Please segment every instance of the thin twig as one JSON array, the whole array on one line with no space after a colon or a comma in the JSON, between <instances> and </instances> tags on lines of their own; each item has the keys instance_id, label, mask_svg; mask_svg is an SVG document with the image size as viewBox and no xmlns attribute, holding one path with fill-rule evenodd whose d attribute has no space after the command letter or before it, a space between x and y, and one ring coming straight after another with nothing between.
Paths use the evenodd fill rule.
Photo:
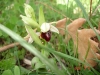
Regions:
<instances>
[{"instance_id":1,"label":"thin twig","mask_svg":"<svg viewBox=\"0 0 100 75\"><path fill-rule=\"evenodd\" d=\"M11 44L4 46L0 48L0 52L4 51L13 47L16 46L21 45L18 43L11 43Z\"/></svg>"},{"instance_id":2,"label":"thin twig","mask_svg":"<svg viewBox=\"0 0 100 75\"><path fill-rule=\"evenodd\" d=\"M99 4L92 14L92 16L96 15L96 13L100 7L100 6Z\"/></svg>"},{"instance_id":3,"label":"thin twig","mask_svg":"<svg viewBox=\"0 0 100 75\"><path fill-rule=\"evenodd\" d=\"M92 0L90 0L90 13L89 20L91 18L92 12Z\"/></svg>"},{"instance_id":4,"label":"thin twig","mask_svg":"<svg viewBox=\"0 0 100 75\"><path fill-rule=\"evenodd\" d=\"M100 21L99 19L98 29L100 32Z\"/></svg>"},{"instance_id":5,"label":"thin twig","mask_svg":"<svg viewBox=\"0 0 100 75\"><path fill-rule=\"evenodd\" d=\"M0 52L2 52L14 47L20 45L17 41L16 43L12 43L8 45L4 46L0 48ZM29 39L29 35L28 34L27 36L23 38L27 41Z\"/></svg>"}]
</instances>

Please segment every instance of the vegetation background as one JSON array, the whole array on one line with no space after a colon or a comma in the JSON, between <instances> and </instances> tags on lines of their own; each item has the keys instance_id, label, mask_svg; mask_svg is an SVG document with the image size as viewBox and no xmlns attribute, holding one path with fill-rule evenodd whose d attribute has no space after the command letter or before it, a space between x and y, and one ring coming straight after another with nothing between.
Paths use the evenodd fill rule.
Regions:
<instances>
[{"instance_id":1,"label":"vegetation background","mask_svg":"<svg viewBox=\"0 0 100 75\"><path fill-rule=\"evenodd\" d=\"M67 24L76 19L82 17L88 19L89 17L89 23L90 21L93 27L98 27L98 25L100 21L100 0L0 0L0 24L2 24L14 32L18 34L23 37L27 35L26 32L25 28L20 16L21 14L25 15L24 10L24 3L27 3L32 6L36 14L35 13L36 17L37 20L39 16L38 15L39 11L38 11L40 6L43 6L43 10L45 15L46 22L58 21L59 20L65 17L69 18L70 20L67 21ZM73 42L71 41L68 42L70 43L66 46L64 42L62 41L63 39L60 35L58 38L59 42L60 43L56 44L52 41L59 35L53 35L53 37L51 40L52 43L48 44L48 48L49 47L53 46L56 49L55 47L59 47L57 49L57 51L65 54L67 55L65 56L63 54L60 56L58 55L57 57L54 53L54 60L50 60L53 61L51 62L57 65L58 64L55 60L59 61L60 65L61 63L63 68L60 72L62 73L57 72L57 74L56 74L56 70L54 72L47 67L49 66L44 67L43 64L43 62L37 66L35 70L34 67L30 67L30 66L23 63L23 60L25 57L31 60L35 56L28 51L23 47L19 46L18 47L16 46L7 50L3 52L0 52L0 75L56 75L54 74L64 75L99 75L100 73L100 64L97 65L96 68L93 68L89 70L85 69L79 70L81 71L74 70L74 66L77 64L74 61L75 58L73 56ZM11 43L15 42L9 35L0 30L0 47L2 47ZM63 62L63 64L60 60L62 55L63 56L64 56L64 60L67 57L68 62ZM83 27L84 28L90 28L91 26L86 22ZM38 49L41 49L36 47L38 47L37 44L33 44L34 47ZM54 65L53 69L57 69L55 67ZM84 6L85 9L81 8ZM96 62L100 62L99 60ZM61 50L63 50L64 51L59 51ZM47 60L43 61L46 62ZM65 51L68 50L67 52ZM42 64L42 68L41 66ZM50 70L50 72L48 71ZM68 55L70 56L67 56ZM70 57L71 56L73 57ZM63 74L64 73L66 74Z\"/></svg>"}]
</instances>

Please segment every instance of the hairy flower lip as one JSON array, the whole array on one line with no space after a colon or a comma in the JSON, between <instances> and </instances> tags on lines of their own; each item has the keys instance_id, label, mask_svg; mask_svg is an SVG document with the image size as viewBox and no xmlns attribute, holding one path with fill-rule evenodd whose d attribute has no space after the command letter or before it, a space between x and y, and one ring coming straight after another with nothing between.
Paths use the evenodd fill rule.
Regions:
<instances>
[{"instance_id":1,"label":"hairy flower lip","mask_svg":"<svg viewBox=\"0 0 100 75\"><path fill-rule=\"evenodd\" d=\"M51 37L51 31L50 30L46 32L44 33L45 32L41 32L40 38L41 37L47 41L48 43L50 41Z\"/></svg>"}]
</instances>

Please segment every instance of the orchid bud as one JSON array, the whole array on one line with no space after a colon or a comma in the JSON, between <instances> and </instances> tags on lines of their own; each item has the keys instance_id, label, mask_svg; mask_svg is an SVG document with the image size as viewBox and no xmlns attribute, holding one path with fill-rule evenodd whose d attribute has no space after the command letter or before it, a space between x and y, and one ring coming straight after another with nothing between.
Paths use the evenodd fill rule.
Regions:
<instances>
[{"instance_id":1,"label":"orchid bud","mask_svg":"<svg viewBox=\"0 0 100 75\"><path fill-rule=\"evenodd\" d=\"M34 21L35 19L35 14L33 9L30 5L26 4L24 4L25 9L25 13L27 17L32 18Z\"/></svg>"},{"instance_id":2,"label":"orchid bud","mask_svg":"<svg viewBox=\"0 0 100 75\"><path fill-rule=\"evenodd\" d=\"M20 16L25 24L27 25L31 25L30 26L39 28L39 27L38 23L31 18L21 15Z\"/></svg>"}]
</instances>

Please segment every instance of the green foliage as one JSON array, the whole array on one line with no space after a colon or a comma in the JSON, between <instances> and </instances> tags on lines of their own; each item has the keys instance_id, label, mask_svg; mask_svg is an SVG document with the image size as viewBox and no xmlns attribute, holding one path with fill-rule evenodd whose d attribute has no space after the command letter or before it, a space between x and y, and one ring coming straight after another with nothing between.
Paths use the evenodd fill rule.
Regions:
<instances>
[{"instance_id":1,"label":"green foliage","mask_svg":"<svg viewBox=\"0 0 100 75\"><path fill-rule=\"evenodd\" d=\"M17 0L13 1L15 0L11 1L13 0L9 1L7 0L7 1L3 1L2 0L0 1L2 4L1 5L5 8L1 8L1 14L3 15L0 16L1 22L0 23L4 24L5 25L12 30L18 31L14 29L16 28L16 27L21 25L23 24L19 22L21 22L19 19L19 14L23 12L22 6L23 7L24 0L19 1L21 0L18 1L20 2L15 1ZM2 3L4 2L4 4Z\"/></svg>"},{"instance_id":2,"label":"green foliage","mask_svg":"<svg viewBox=\"0 0 100 75\"><path fill-rule=\"evenodd\" d=\"M10 58L0 61L0 70L4 70L13 68L16 62L15 58ZM9 65L8 66L8 64L9 64Z\"/></svg>"},{"instance_id":3,"label":"green foliage","mask_svg":"<svg viewBox=\"0 0 100 75\"><path fill-rule=\"evenodd\" d=\"M21 75L20 72L20 70L18 66L15 66L14 69L14 74L13 71L8 69L9 70L5 70L2 74L3 75Z\"/></svg>"},{"instance_id":4,"label":"green foliage","mask_svg":"<svg viewBox=\"0 0 100 75\"><path fill-rule=\"evenodd\" d=\"M12 70L5 70L2 75L12 75L14 74L10 71Z\"/></svg>"},{"instance_id":5,"label":"green foliage","mask_svg":"<svg viewBox=\"0 0 100 75\"><path fill-rule=\"evenodd\" d=\"M11 38L11 37L16 41L17 41L25 48L33 54L35 55L32 60L32 66L31 70L26 69L28 68L21 67L20 63L18 63L19 67L17 66L16 65L16 61L18 62L24 58L26 50L22 48L21 49L14 47L16 48L9 49L9 51L3 52L0 55L0 74L5 75L67 75L65 74L72 75L98 75L100 74L100 70L92 68L90 70L81 68L83 69L79 71L77 71L73 68L78 65L78 63L84 64L88 64L76 59L73 52L74 45L72 40L69 41L67 45L66 44L64 40L63 42L64 37L60 35L56 34L52 34L52 38L51 38L50 42L47 43L46 41L40 39L34 31L33 33L33 29L37 28L37 31L40 31L40 27L42 23L56 21L65 17L69 18L73 20L77 18L82 17L86 18L87 21L83 28L87 28L90 27L93 29L95 28L93 27L98 27L98 23L100 15L100 10L98 9L94 16L93 14L90 19L89 19L88 15L90 11L90 0L85 1L85 0L79 1L81 0L74 0L76 1L68 0L68 3L64 4L57 4L56 1L60 1L60 0L29 0L29 5L33 6L32 7L28 6L25 12L24 9L25 6L27 6L23 4L27 1L25 0L7 0L5 1L1 0L0 2L0 6L3 8L0 8L0 15L1 13L0 20L0 41L4 40L4 44L2 44L0 42L0 47L3 45L5 45L14 42ZM24 25L25 22L25 23L26 28L34 41L31 45L27 43L18 35L24 36L27 35L26 32ZM93 1L92 6L92 11L94 12L100 2L99 0L91 0ZM26 15L27 16L22 16L24 21L24 23L22 21L21 20L20 14ZM70 22L68 19L67 24L71 23ZM100 66L99 64L97 67L98 69ZM100 62L99 60L95 60L98 62ZM65 1L66 0L62 0L61 1ZM18 33L19 35L15 34ZM3 25L3 26L1 25L2 23ZM28 20L28 23L26 23L27 22ZM100 40L99 36L98 37Z\"/></svg>"},{"instance_id":6,"label":"green foliage","mask_svg":"<svg viewBox=\"0 0 100 75\"><path fill-rule=\"evenodd\" d=\"M38 57L34 57L31 62L32 62L32 66L34 70L37 70L43 68L41 69L45 68L45 65L40 61Z\"/></svg>"},{"instance_id":7,"label":"green foliage","mask_svg":"<svg viewBox=\"0 0 100 75\"><path fill-rule=\"evenodd\" d=\"M20 72L20 70L18 66L15 66L14 69L14 75L21 75Z\"/></svg>"}]
</instances>

